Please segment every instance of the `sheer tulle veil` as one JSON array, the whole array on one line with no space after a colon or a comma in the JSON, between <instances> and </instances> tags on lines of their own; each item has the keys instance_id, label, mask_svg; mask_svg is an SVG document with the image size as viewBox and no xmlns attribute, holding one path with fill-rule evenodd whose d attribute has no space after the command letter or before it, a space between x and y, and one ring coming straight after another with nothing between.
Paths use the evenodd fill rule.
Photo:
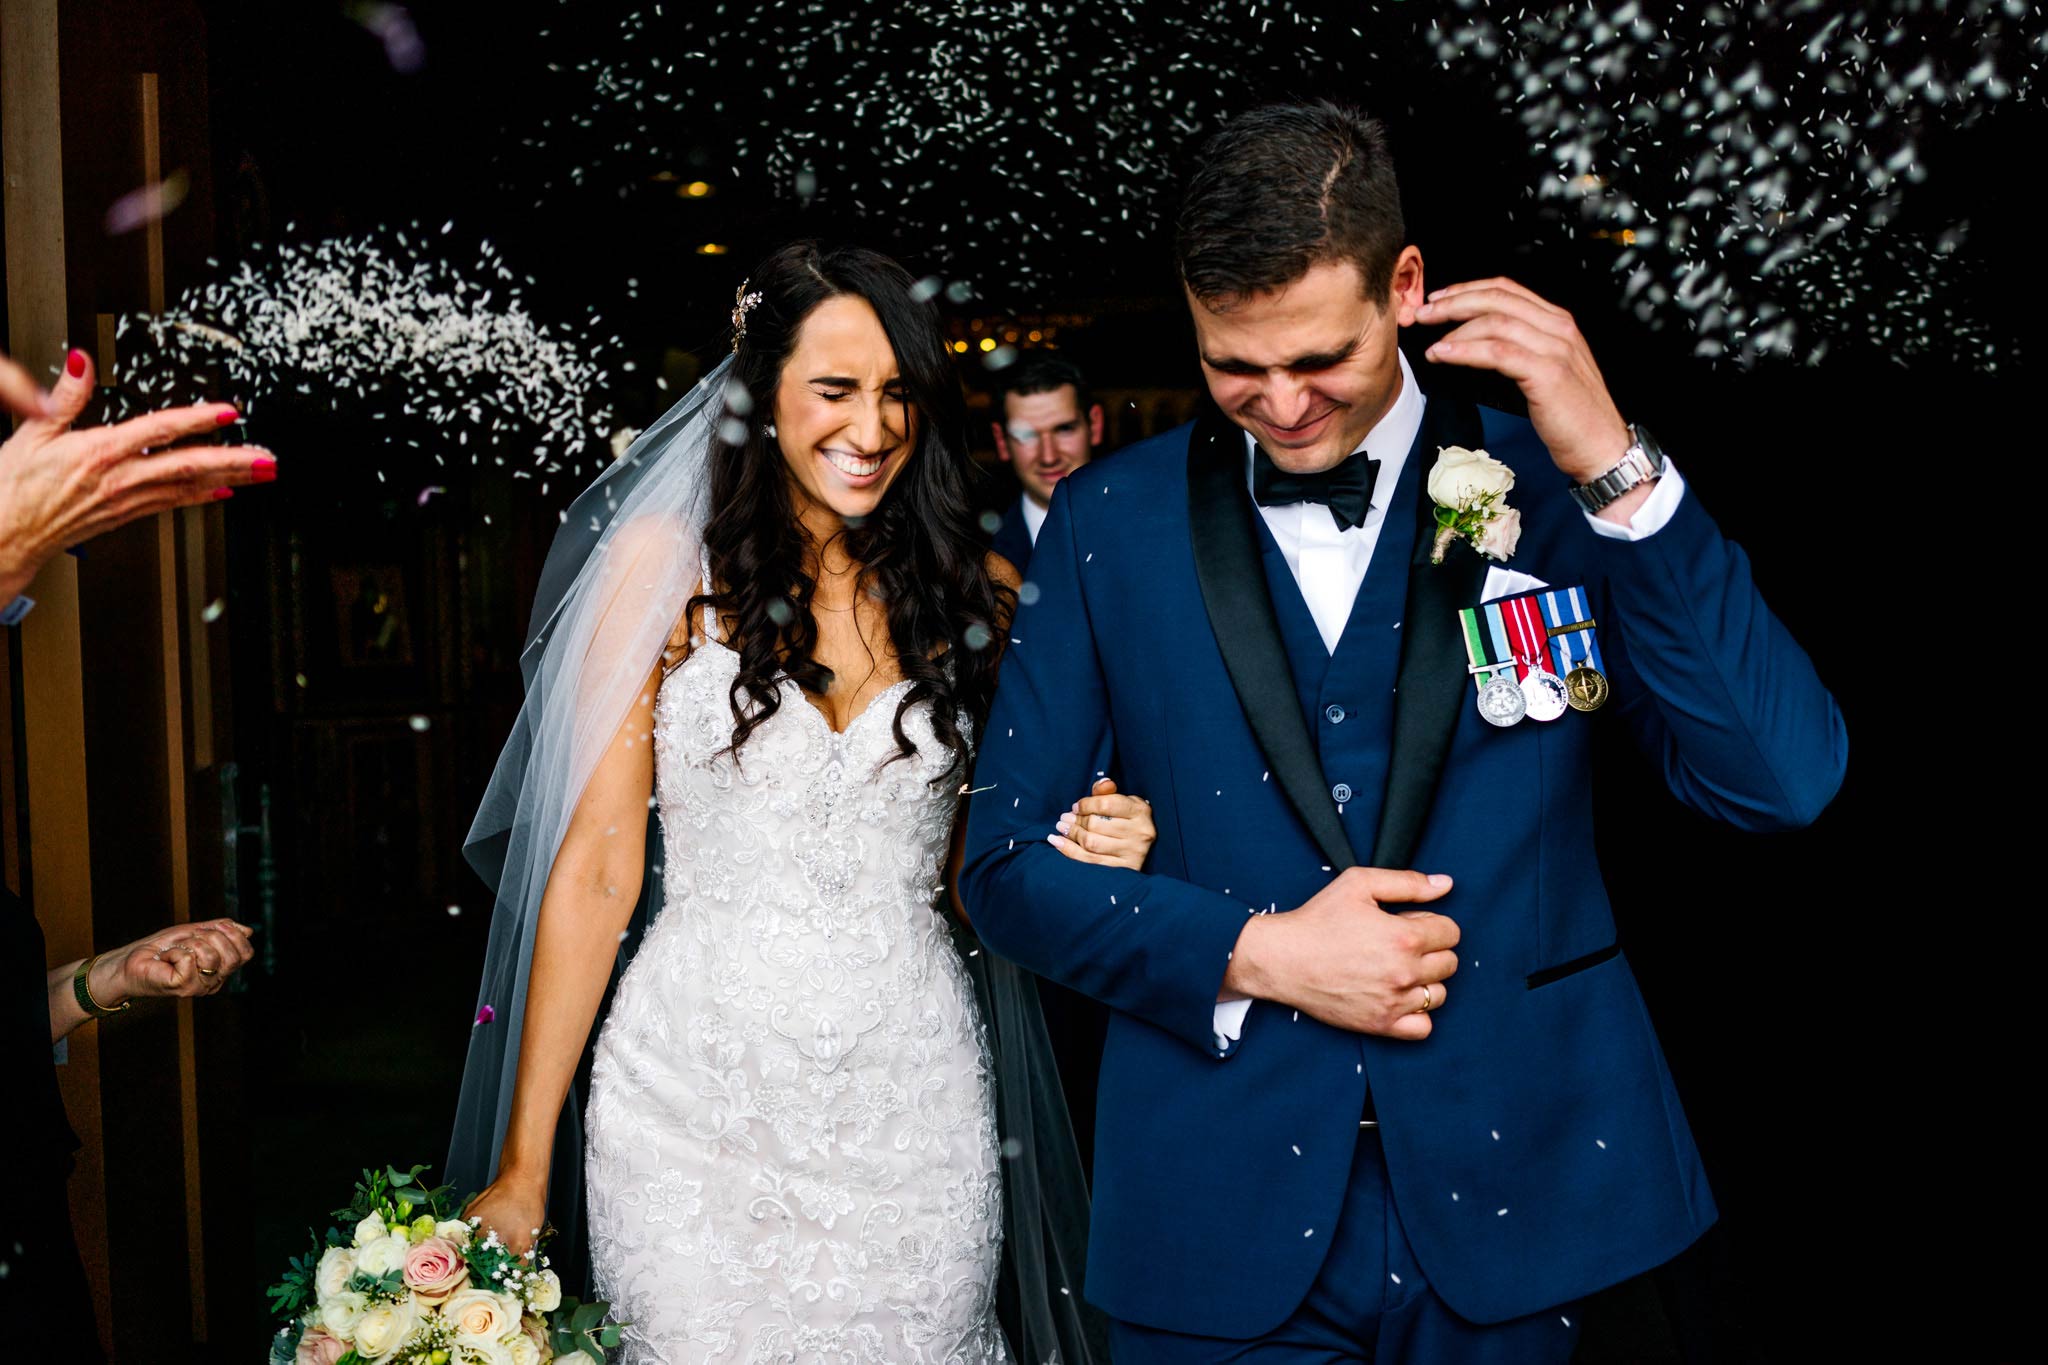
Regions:
<instances>
[{"instance_id":1,"label":"sheer tulle veil","mask_svg":"<svg viewBox=\"0 0 2048 1365\"><path fill-rule=\"evenodd\" d=\"M527 693L465 844L466 857L495 893L486 957L447 1166L447 1177L466 1190L480 1190L494 1176L510 1112L536 925L550 871L584 785L633 704L698 583L709 496L708 459L716 424L727 417L728 358L652 426L572 504L545 560L521 667ZM1006 1248L999 1298L1013 1349L1021 1361L1108 1361L1101 1321L1081 1300L1088 1196L1033 977L969 943L961 948L979 990L995 1058L999 1119L1004 1145ZM571 1282L584 1274L581 1079L559 1123L547 1212L564 1234L554 1258ZM650 810L643 889L620 953L620 969L662 906L661 844L657 818Z\"/></svg>"}]
</instances>

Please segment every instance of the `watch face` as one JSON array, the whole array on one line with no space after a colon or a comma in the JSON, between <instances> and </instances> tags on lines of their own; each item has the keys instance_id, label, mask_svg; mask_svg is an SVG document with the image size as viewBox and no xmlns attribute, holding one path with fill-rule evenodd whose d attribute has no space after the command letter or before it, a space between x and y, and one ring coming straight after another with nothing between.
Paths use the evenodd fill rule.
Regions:
<instances>
[{"instance_id":1,"label":"watch face","mask_svg":"<svg viewBox=\"0 0 2048 1365\"><path fill-rule=\"evenodd\" d=\"M1636 444L1648 459L1654 472L1661 473L1665 462L1664 454L1659 444L1647 428L1640 425L1631 425L1630 430Z\"/></svg>"}]
</instances>

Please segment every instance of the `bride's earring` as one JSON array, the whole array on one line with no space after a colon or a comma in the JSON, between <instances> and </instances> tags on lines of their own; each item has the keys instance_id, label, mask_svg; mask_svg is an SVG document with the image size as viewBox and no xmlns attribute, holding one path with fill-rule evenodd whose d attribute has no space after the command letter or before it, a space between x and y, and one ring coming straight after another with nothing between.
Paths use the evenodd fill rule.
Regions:
<instances>
[{"instance_id":1,"label":"bride's earring","mask_svg":"<svg viewBox=\"0 0 2048 1365\"><path fill-rule=\"evenodd\" d=\"M763 425L764 434L769 438L774 439L777 435L777 430L774 423L771 421Z\"/></svg>"}]
</instances>

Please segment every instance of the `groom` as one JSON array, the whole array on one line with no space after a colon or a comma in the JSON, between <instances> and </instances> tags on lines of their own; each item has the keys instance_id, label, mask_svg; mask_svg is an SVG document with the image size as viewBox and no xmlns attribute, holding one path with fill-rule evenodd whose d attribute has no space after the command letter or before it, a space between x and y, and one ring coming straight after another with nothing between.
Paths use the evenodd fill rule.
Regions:
<instances>
[{"instance_id":1,"label":"groom","mask_svg":"<svg viewBox=\"0 0 2048 1365\"><path fill-rule=\"evenodd\" d=\"M1616 934L1595 858L1588 755L1595 725L1624 725L1687 805L1748 830L1811 822L1837 789L1847 748L1840 715L1805 655L1757 595L1744 554L1725 539L1646 430L1626 423L1567 314L1505 279L1425 292L1421 253L1407 241L1382 127L1323 103L1241 115L1209 142L1184 194L1176 247L1215 416L1143 443L1062 482L1038 541L977 770L962 889L973 923L991 948L1112 1008L1101 1079L1087 1296L1113 1317L1118 1361L1566 1361L1577 1337L1572 1302L1675 1256L1717 1216L1685 1119ZM1431 470L1445 446L1482 450L1512 471L1520 544L1500 563L1454 541L1436 564ZM1065 815L1067 794L1106 744L1121 783L1151 799L1159 839L1142 874L1075 862L1046 844L1055 823L1085 845L1090 819ZM1426 359L1499 371L1522 388L1532 420L1426 397L1396 343L1400 327L1452 324ZM1556 675L1596 664L1612 698L1601 710L1579 672L1567 707ZM1651 826L1607 836L1657 840Z\"/></svg>"}]
</instances>

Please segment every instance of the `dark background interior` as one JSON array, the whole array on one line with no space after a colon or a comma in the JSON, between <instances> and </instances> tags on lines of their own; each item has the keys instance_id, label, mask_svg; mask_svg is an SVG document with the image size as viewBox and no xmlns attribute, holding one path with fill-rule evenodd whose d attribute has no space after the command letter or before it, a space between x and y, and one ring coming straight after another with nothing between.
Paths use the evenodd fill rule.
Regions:
<instances>
[{"instance_id":1,"label":"dark background interior","mask_svg":"<svg viewBox=\"0 0 2048 1365\"><path fill-rule=\"evenodd\" d=\"M1411 225L1435 283L1505 272L1574 310L1626 414L1658 431L1696 494L1753 556L1757 581L1842 701L1852 742L1848 785L1815 828L1792 836L1741 837L1682 811L1610 726L1600 772L1601 850L1628 950L1664 1039L1724 1213L1701 1258L1717 1321L1744 1359L1865 1354L2013 1360L2041 1354L2022 1309L2032 1277L2010 1248L2033 1220L2021 1108L2033 977L2031 916L2013 878L2040 806L2027 785L2037 723L2013 600L2036 515L2026 405L2041 286L2014 172L2040 144L2041 114L2010 106L1967 135L1937 140L1915 202L1931 221L1970 218L1979 271L1969 302L2016 344L1996 377L1840 346L1818 367L1717 365L1693 357L1682 327L1652 332L1623 310L1600 243L1539 231L1520 200L1528 172L1513 121L1404 54L1341 82L1218 90L1219 113L1268 97L1330 92L1366 103L1393 123ZM518 699L517 654L540 560L573 480L553 491L400 453L365 416L271 408L250 431L282 455L283 480L230 508L228 611L244 818L270 794L278 875L270 955L234 1008L243 1012L208 1165L248 1171L264 1195L249 1233L209 1243L217 1343L240 1354L267 1334L260 1291L361 1164L442 1159L489 909L458 848ZM534 197L504 190L519 150L507 130L549 45L532 30L564 10L419 4L426 67L394 73L375 40L332 5L207 4L216 254L227 261L255 243L454 219L457 256L485 236L536 277L535 310L572 330L595 309L636 366L616 392L621 421L642 426L667 403L650 379L719 355L732 290L753 259L795 234L865 239L924 267L930 245L894 230L885 212L802 211L738 174L712 118L686 171L718 186L701 201L647 178ZM1199 381L1161 238L1136 231L1085 278L1004 307L1093 319L1062 334L1063 347L1104 389L1194 388ZM1639 1298L1592 1345L1612 1359L1669 1357ZM1512 409L1512 388L1424 373ZM969 300L957 317L997 316L995 304Z\"/></svg>"}]
</instances>

